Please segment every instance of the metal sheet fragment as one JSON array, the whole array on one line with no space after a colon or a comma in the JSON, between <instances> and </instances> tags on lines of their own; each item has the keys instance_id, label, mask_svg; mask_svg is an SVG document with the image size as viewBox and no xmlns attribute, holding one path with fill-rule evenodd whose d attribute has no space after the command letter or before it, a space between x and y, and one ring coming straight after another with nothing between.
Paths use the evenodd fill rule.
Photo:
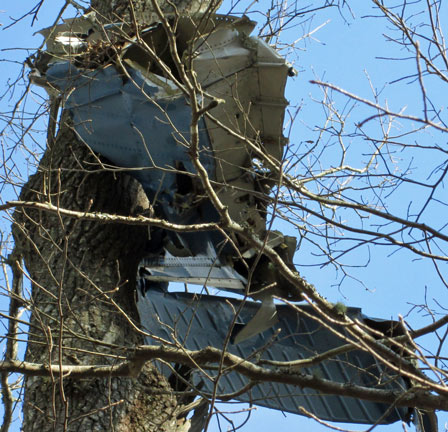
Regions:
<instances>
[{"instance_id":1,"label":"metal sheet fragment","mask_svg":"<svg viewBox=\"0 0 448 432\"><path fill-rule=\"evenodd\" d=\"M85 43L86 53L95 49L94 41L112 31L115 38L126 29L117 25L101 30L90 17L71 21L44 31L51 57L44 75L51 89L58 89L65 98L65 108L71 112L76 132L87 145L114 165L125 168L140 181L158 216L182 224L219 221L218 214L208 199L189 155L191 112L188 101L175 83L166 78L148 53L129 37L122 43L121 62L108 61L101 67L92 67L81 52ZM282 134L284 113L287 103L283 94L290 66L275 50L261 40L249 35L256 24L246 18L239 19L219 16L197 22L184 16L178 24L178 44L184 51L184 61L189 62L188 52L193 52L192 67L204 92L201 96L205 104L213 97L223 102L210 112L211 116L199 120L200 160L214 184L216 192L234 220L249 227L261 237L267 236L269 246L275 237L275 248L288 250L281 254L292 269L295 240L278 233L266 233L266 205L259 198L269 192L269 169L265 167L261 153L265 152L271 160L281 163L285 140ZM256 262L256 252L237 238L238 254L228 243L223 235L216 232L202 234L166 233L158 241L152 241L148 249L148 258L141 266L149 280L156 282L182 281L244 291L247 279L245 264L234 268L242 257ZM167 64L171 61L163 27L155 22L142 32L143 41ZM276 280L277 271L265 276L262 270L255 272L250 292L254 292L270 284L279 285L274 294L288 295L288 283L283 279ZM71 27L77 48L70 56L66 53L75 47L70 40L63 39L69 46L61 48L59 43ZM272 298L265 296L267 310ZM209 267L204 266L204 256L210 263ZM177 256L177 266L172 265Z\"/></svg>"},{"instance_id":2,"label":"metal sheet fragment","mask_svg":"<svg viewBox=\"0 0 448 432\"><path fill-rule=\"evenodd\" d=\"M299 306L297 310L285 305L276 305L280 321L274 327L237 345L224 345L236 312L241 307L241 301L236 299L186 293L169 293L163 290L149 289L143 295L140 290L137 305L142 323L148 332L171 343L178 343L188 350L197 350L211 346L256 362L261 359L280 361L292 361L307 358L340 346L346 343L312 318L315 314L309 306ZM300 406L326 421L373 424L388 413L380 423L390 423L400 420L408 420L409 412L408 408L391 408L387 405L348 397L322 394L315 390L277 383L265 382L256 385L246 392L237 396L237 400L297 414L302 414ZM303 373L336 382L386 390L405 391L407 385L403 378L381 365L368 353L356 350L343 354L312 367L303 368ZM218 396L235 393L242 389L250 381L236 372L226 369L216 382L217 371L212 369L202 372L196 369L193 373L192 387L200 388L202 394L212 394L216 385ZM238 318L239 323L247 322L258 312L259 304L247 300ZM361 321L365 318L358 308L348 308L348 315ZM172 373L172 369L160 364L161 370L168 376ZM146 337L147 344L158 344L150 337ZM391 326L393 322L383 321ZM269 369L273 366L263 365ZM344 333L343 328L337 329Z\"/></svg>"}]
</instances>

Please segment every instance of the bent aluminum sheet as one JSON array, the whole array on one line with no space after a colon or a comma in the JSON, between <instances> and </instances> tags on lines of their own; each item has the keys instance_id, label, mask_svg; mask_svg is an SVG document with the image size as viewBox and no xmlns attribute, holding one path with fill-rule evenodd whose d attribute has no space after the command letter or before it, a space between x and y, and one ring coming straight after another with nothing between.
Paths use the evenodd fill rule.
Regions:
<instances>
[{"instance_id":1,"label":"bent aluminum sheet","mask_svg":"<svg viewBox=\"0 0 448 432\"><path fill-rule=\"evenodd\" d=\"M162 290L150 289L145 294L139 293L137 304L142 324L149 333L172 342L176 340L189 350L196 350L211 346L222 349L226 337L236 309L242 304L240 300L206 295L202 296L188 293L169 293ZM389 406L347 397L321 394L316 390L275 383L263 383L255 386L250 391L236 397L237 400L301 415L299 407L303 407L320 418L329 421L373 424L385 415L380 423L389 423L407 418L408 408L393 408L388 412ZM277 326L281 331L271 345L276 329L270 329L236 346L229 344L228 351L243 358L289 361L301 359L341 346L344 342L311 318L285 305L277 305L280 321ZM359 351L352 351L314 367L308 368L302 372L342 383L360 385L373 388L404 390L406 385L402 379L378 364L370 354ZM249 382L246 378L234 372L227 372L217 381L218 395L233 393L243 388ZM212 394L214 383L203 373L196 370L193 374L193 385L203 393ZM249 321L260 305L254 302L246 302L239 317L245 322ZM364 319L359 308L349 308L347 314L358 319ZM169 377L173 369L161 364L162 371ZM309 306L299 306L301 310L314 314ZM154 340L147 336L146 343L155 344ZM207 370L207 374L213 377L217 371Z\"/></svg>"},{"instance_id":2,"label":"bent aluminum sheet","mask_svg":"<svg viewBox=\"0 0 448 432\"><path fill-rule=\"evenodd\" d=\"M282 131L286 102L284 95L285 86L291 67L274 49L258 38L249 36L256 24L248 19L214 15L206 19L195 20L184 18L180 20L177 37L184 50L184 61L188 62L188 45L193 44L192 66L200 85L208 92L203 97L207 104L210 95L224 102L209 112L225 127L219 126L209 118L200 120L201 161L205 164L210 178L223 185L215 190L228 209L232 218L239 222L250 223L257 233L265 231L265 217L256 210L256 195L265 175L255 175L252 160L255 155L260 161L260 152L265 152L271 160L281 161L285 142ZM76 132L93 149L120 167L134 168L136 177L156 195L158 191L171 193L175 190L174 173L180 163L192 174L191 161L187 154L191 113L185 98L172 82L151 69L152 61L136 42L124 46L122 59L131 78L127 80L110 64L102 69L76 69L76 56L54 56L46 72L47 88L60 90L68 96L65 106L74 114ZM59 37L71 37L82 48L93 35L100 37L89 17L43 31L49 52L56 48L51 44ZM146 42L162 55L166 50L166 36L163 27L154 23L142 34ZM71 27L73 34L65 35ZM39 75L36 84L44 79ZM228 133L226 127L237 134Z\"/></svg>"},{"instance_id":3,"label":"bent aluminum sheet","mask_svg":"<svg viewBox=\"0 0 448 432\"><path fill-rule=\"evenodd\" d=\"M123 69L111 63L96 69L83 69L81 60L64 58L50 63L46 75L49 85L60 90L65 97L65 108L71 112L76 132L89 147L117 166L125 168L140 181L158 217L164 218L173 223L186 224L219 221L219 216L207 197L190 156L190 142L191 108L183 93L168 79L156 73L147 54L136 44L130 43L123 51ZM225 102L210 111L225 127L219 126L209 119L201 118L199 122L200 160L215 185L215 191L235 221L249 226L256 233L264 237L266 230L265 204L259 200L260 190L267 194L265 179L269 178L259 154L254 154L261 168L255 170L253 146L266 152L272 160L281 160L284 141L282 130L285 106L284 90L290 67L276 51L260 39L249 36L255 25L246 18L238 19L215 16L196 27L194 20L185 19L179 29L178 39L186 46L194 45L193 67L200 83L208 92L201 97L207 100L211 95ZM148 251L149 255L159 254L159 264L147 263L148 275L155 282L178 281L215 286L227 289L244 289L245 280L232 267L236 253L229 245L223 247L223 236L210 231L202 245L211 244L207 250L194 250L202 239L185 233L167 234L162 246ZM147 43L162 55L167 38L161 25L153 24L144 33ZM89 34L89 23L81 20L73 36ZM208 268L204 264L203 255L212 263ZM179 257L176 265L166 265L174 263L172 257ZM225 129L237 132L240 136L234 136ZM248 252L244 243L240 252ZM203 27L204 33L197 34L197 30ZM66 32L65 24L58 30Z\"/></svg>"},{"instance_id":4,"label":"bent aluminum sheet","mask_svg":"<svg viewBox=\"0 0 448 432\"><path fill-rule=\"evenodd\" d=\"M159 256L151 257L145 257L139 265L141 274L149 281L164 282L181 282L199 285L205 285L225 289L238 289L243 290L247 281L231 267L222 265L217 257L213 257L213 252L207 255L202 255L191 257L176 257L166 252L164 257Z\"/></svg>"},{"instance_id":5,"label":"bent aluminum sheet","mask_svg":"<svg viewBox=\"0 0 448 432\"><path fill-rule=\"evenodd\" d=\"M99 153L118 166L133 169L132 173L140 182L151 200L158 194L161 201L166 200L172 202L174 193L177 189L176 176L179 163L190 173L196 172L187 151L190 138L191 110L182 94L169 97L164 88L145 79L139 71L129 68L128 72L131 78L125 80L115 67L111 66L96 71L81 71L66 61L51 65L47 73L48 80L53 85L64 90L74 87L64 106L72 112L76 132L91 149ZM209 173L213 178L214 162L210 152L206 150L210 145L202 120L200 124L201 161Z\"/></svg>"}]
</instances>

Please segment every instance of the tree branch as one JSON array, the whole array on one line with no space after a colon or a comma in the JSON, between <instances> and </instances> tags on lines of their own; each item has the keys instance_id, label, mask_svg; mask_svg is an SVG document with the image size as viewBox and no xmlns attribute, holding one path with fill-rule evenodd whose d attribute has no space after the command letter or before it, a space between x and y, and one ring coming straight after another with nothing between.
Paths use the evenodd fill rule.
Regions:
<instances>
[{"instance_id":1,"label":"tree branch","mask_svg":"<svg viewBox=\"0 0 448 432\"><path fill-rule=\"evenodd\" d=\"M415 387L407 391L404 395L400 392L394 391L368 388L350 383L340 383L302 373L287 372L283 370L273 370L261 367L230 353L223 353L220 349L209 347L196 351L164 346L141 346L136 348L135 353L129 360L113 366L97 365L80 366L76 365L47 365L16 361L6 361L0 362L0 372L16 372L31 376L57 376L61 374L67 379L78 379L90 377L104 377L137 376L146 361L160 359L169 362L180 363L194 367L200 366L206 368L222 360L225 366L253 381L262 382L274 382L293 385L303 388L311 388L329 394L353 397L374 402L395 404L399 406L414 407L430 410L448 410L448 399L444 396L430 395L425 388L421 386Z\"/></svg>"}]
</instances>

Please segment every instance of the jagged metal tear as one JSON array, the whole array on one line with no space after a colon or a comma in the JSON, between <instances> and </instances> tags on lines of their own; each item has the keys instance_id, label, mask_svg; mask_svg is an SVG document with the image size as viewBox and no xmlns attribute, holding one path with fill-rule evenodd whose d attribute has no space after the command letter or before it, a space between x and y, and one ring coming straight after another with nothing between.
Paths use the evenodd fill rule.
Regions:
<instances>
[{"instance_id":1,"label":"jagged metal tear","mask_svg":"<svg viewBox=\"0 0 448 432\"><path fill-rule=\"evenodd\" d=\"M151 289L139 293L137 305L142 324L150 334L171 342L176 342L190 351L212 346L222 350L236 311L241 305L241 301L229 298L185 293L170 293L160 290ZM315 390L277 383L266 382L258 384L245 393L236 396L235 400L302 415L300 406L324 420L340 422L372 424L380 420L384 424L409 419L409 409L393 407L385 404L366 401L350 397L322 394ZM304 313L300 313L286 305L277 305L279 324L237 345L228 344L227 351L243 358L288 361L303 359L345 344L345 342ZM315 366L306 368L302 372L336 382L402 392L408 388L404 379L377 362L372 355L361 351L351 351ZM237 392L248 384L249 380L236 372L227 371L215 382L216 370L195 370L192 375L192 386L204 394L212 395L216 384L218 397ZM240 323L248 322L258 311L258 304L247 300L238 318ZM347 315L362 321L366 319L358 308L348 308ZM316 316L310 307L300 305L299 309L311 315ZM172 374L172 369L160 363L161 370L168 376ZM147 344L158 344L150 337L146 337ZM276 329L282 330L275 338ZM338 330L345 333L340 326Z\"/></svg>"}]
</instances>

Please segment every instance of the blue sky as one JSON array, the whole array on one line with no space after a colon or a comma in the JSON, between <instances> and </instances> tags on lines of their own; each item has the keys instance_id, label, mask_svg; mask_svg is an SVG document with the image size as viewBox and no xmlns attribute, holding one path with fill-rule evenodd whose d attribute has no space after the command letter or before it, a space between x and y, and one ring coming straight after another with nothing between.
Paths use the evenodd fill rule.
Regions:
<instances>
[{"instance_id":1,"label":"blue sky","mask_svg":"<svg viewBox=\"0 0 448 432\"><path fill-rule=\"evenodd\" d=\"M383 36L390 33L384 20L361 17L373 14L367 1L362 6L352 5L355 18L344 8L340 14L335 8L317 13L310 22L283 32L284 41L295 40L313 29L321 27L312 37L300 41L296 53L283 50L300 74L288 83L287 94L292 110L297 106L301 108L290 137L291 147L300 151L306 140L316 140L316 129L324 120L322 107L319 103L322 97L322 90L308 82L314 79L332 83L364 98L373 99L372 88L380 92L380 103L386 101L392 109L399 110L406 106L407 113L420 115L422 107L418 84L409 80L391 84L396 79L415 72L415 59L400 61L383 60L378 57L401 57L405 55L402 49ZM351 266L347 277L330 265L322 266L322 258L315 255L316 250L306 242L294 257L301 274L318 287L319 291L332 301L341 301L351 306L361 307L365 314L385 318L395 318L403 314L414 328L427 324L430 318L417 307L409 314L411 305L423 305L426 296L434 306L433 298L438 298L442 307L446 292L431 263L406 251L399 251L391 247L374 247L358 249L343 258L344 262ZM44 4L37 23L30 30L30 20L26 19L8 30L0 31L1 83L1 95L10 84L5 79L14 79L20 71L22 61L27 55L26 48L34 49L43 41L39 35L33 36L34 32L51 24L57 9ZM326 428L302 417L256 408L243 430L248 432L289 429L293 430L322 431ZM342 110L353 108L347 119L347 142L353 163L359 163L368 150L368 143L355 135L355 124L367 116L368 111L361 106L351 107L344 98L335 95L334 104ZM412 153L403 149L392 156L402 161L398 164L401 168L411 164L415 178L427 179L437 162L433 153ZM427 193L424 189L416 188L405 185L388 204L395 214L405 215L408 209L417 209ZM35 2L29 1L6 4L0 12L0 22L5 27L12 17L16 18ZM15 153L17 164L16 175L24 179L34 170L32 158L25 163L28 154L22 146ZM446 137L428 131L421 134L404 138L410 142L446 144ZM443 205L434 205L424 215L425 221L437 226L447 216ZM436 104L443 105L447 92L430 80L427 85ZM44 137L35 131L32 135L35 141L28 138L22 145L37 150L43 145ZM26 99L28 107L44 102L38 94L29 93ZM323 167L332 166L334 153L326 152L320 161ZM404 431L400 424L377 427L376 431ZM0 112L7 111L15 101L4 97L0 102ZM409 127L398 122L392 132L398 136ZM14 187L1 192L3 201L14 196ZM283 223L278 226L292 235L297 235L297 231ZM444 430L448 415L439 415L440 430ZM15 137L3 137L5 145L11 145ZM365 126L373 134L378 132L374 124ZM350 425L351 430L366 430L367 427ZM3 312L8 307L0 297L0 308ZM250 18L257 20L262 17L254 13ZM233 405L227 407L229 412L236 409ZM5 226L9 224L7 219L0 222ZM18 88L14 95L19 95L22 88ZM429 337L426 343L430 347L432 342ZM227 430L229 425L223 425L223 430Z\"/></svg>"}]
</instances>

